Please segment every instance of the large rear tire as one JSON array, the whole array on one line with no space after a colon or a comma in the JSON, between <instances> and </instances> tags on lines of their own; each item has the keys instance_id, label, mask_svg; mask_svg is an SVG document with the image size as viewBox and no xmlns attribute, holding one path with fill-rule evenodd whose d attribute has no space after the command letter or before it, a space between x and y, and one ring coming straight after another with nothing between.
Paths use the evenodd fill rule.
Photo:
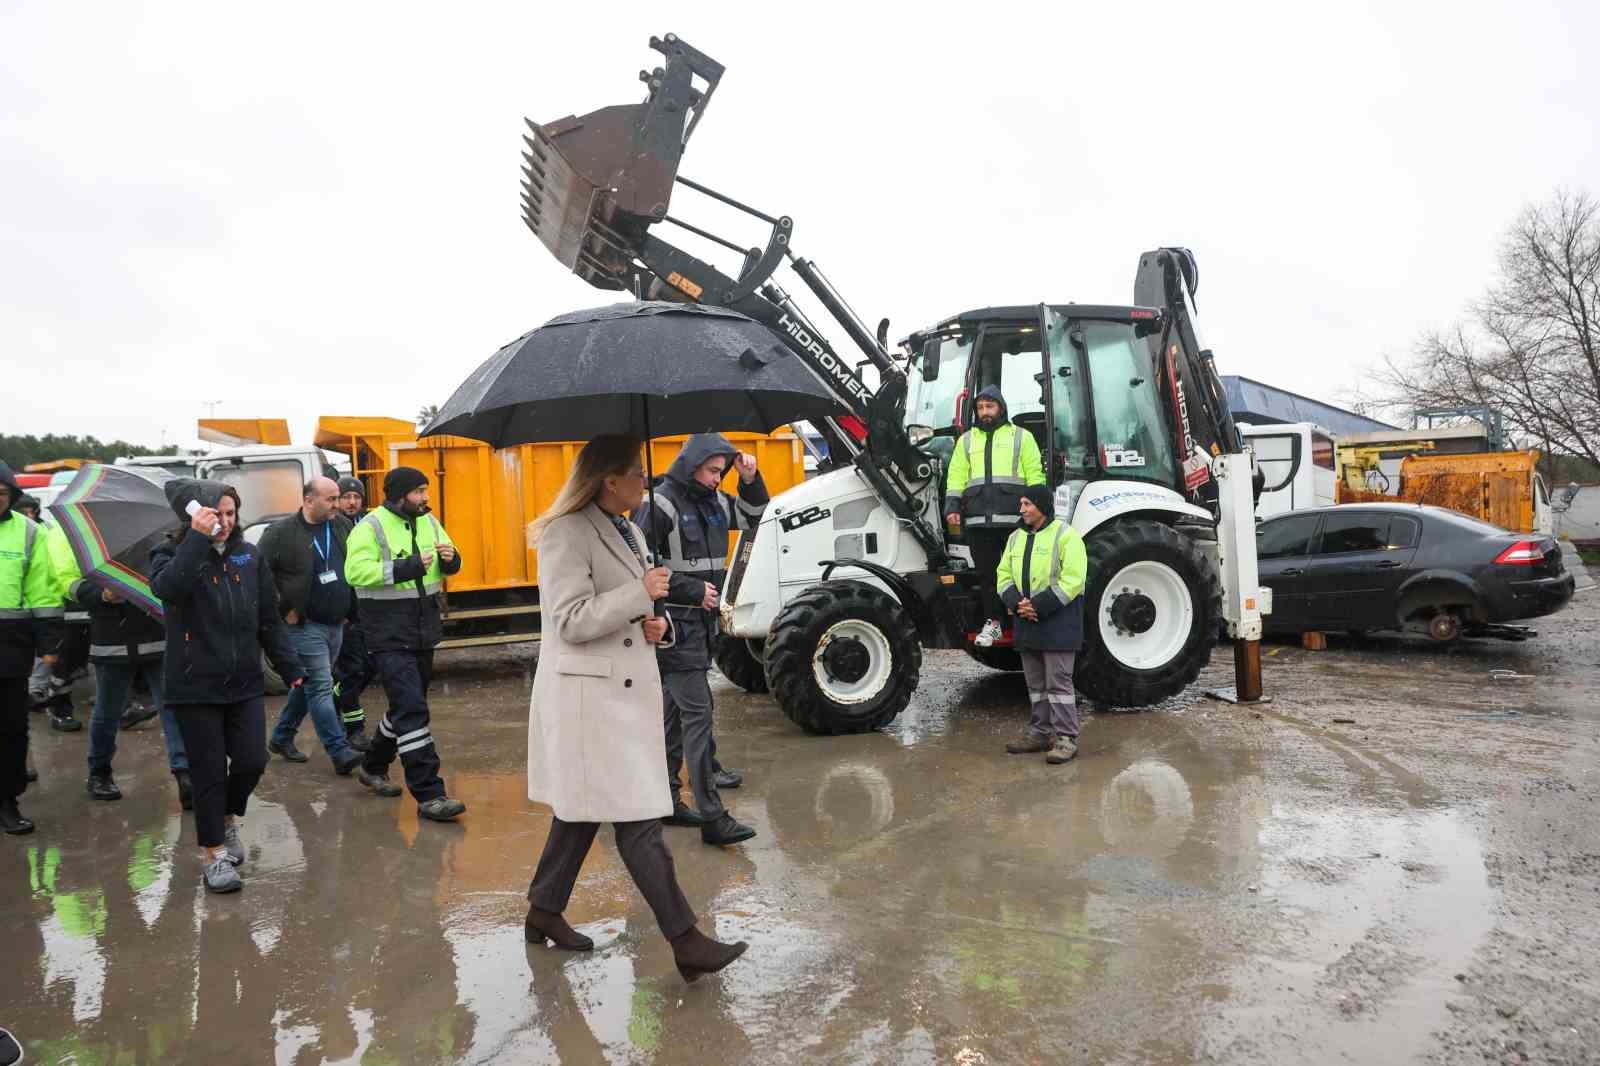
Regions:
<instances>
[{"instance_id":1,"label":"large rear tire","mask_svg":"<svg viewBox=\"0 0 1600 1066\"><path fill-rule=\"evenodd\" d=\"M763 662L753 653L748 641L724 633L719 638L715 654L715 660L718 670L731 682L748 693L765 695L769 690Z\"/></svg>"},{"instance_id":2,"label":"large rear tire","mask_svg":"<svg viewBox=\"0 0 1600 1066\"><path fill-rule=\"evenodd\" d=\"M1199 544L1163 523L1136 518L1097 529L1087 538L1088 578L1084 602L1085 646L1077 661L1074 680L1078 690L1091 699L1114 707L1148 706L1175 695L1193 682L1208 662L1221 624L1222 591L1219 575Z\"/></svg>"},{"instance_id":3,"label":"large rear tire","mask_svg":"<svg viewBox=\"0 0 1600 1066\"><path fill-rule=\"evenodd\" d=\"M891 596L878 588L854 581L826 581L793 598L776 617L766 644L765 668L768 685L786 716L810 733L825 735L855 734L876 730L894 719L907 704L918 683L923 652L914 625L904 608Z\"/></svg>"},{"instance_id":4,"label":"large rear tire","mask_svg":"<svg viewBox=\"0 0 1600 1066\"><path fill-rule=\"evenodd\" d=\"M1014 647L980 647L970 643L966 648L967 653L979 663L994 670L1006 672L1016 672L1022 669L1020 654Z\"/></svg>"}]
</instances>

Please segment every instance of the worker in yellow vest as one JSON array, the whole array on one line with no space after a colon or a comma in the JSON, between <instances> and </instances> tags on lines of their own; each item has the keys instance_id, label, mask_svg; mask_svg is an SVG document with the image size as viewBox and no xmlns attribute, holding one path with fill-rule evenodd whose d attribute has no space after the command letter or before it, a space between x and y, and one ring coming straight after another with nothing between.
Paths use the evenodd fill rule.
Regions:
<instances>
[{"instance_id":1,"label":"worker in yellow vest","mask_svg":"<svg viewBox=\"0 0 1600 1066\"><path fill-rule=\"evenodd\" d=\"M432 674L433 650L443 635L439 599L444 577L459 572L462 559L439 521L429 511L429 487L423 471L401 465L390 470L383 481L384 502L358 522L346 541L344 576L355 593L368 651L376 661L389 705L356 775L362 784L380 796L399 796L402 790L388 780L387 770L398 755L420 816L435 821L452 821L466 810L464 803L447 795L430 723L427 693Z\"/></svg>"},{"instance_id":2,"label":"worker in yellow vest","mask_svg":"<svg viewBox=\"0 0 1600 1066\"><path fill-rule=\"evenodd\" d=\"M1010 422L1006 403L999 386L990 386L979 392L974 405L975 425L959 438L950 461L945 507L946 519L950 526L965 533L975 569L981 577L987 619L973 642L980 647L990 647L1003 633L1004 607L994 593L994 577L1009 535L1018 523L1018 507L1024 487L1046 482L1039 445L1030 432Z\"/></svg>"},{"instance_id":3,"label":"worker in yellow vest","mask_svg":"<svg viewBox=\"0 0 1600 1066\"><path fill-rule=\"evenodd\" d=\"M35 825L21 814L18 800L26 787L29 714L28 680L36 653L53 666L61 637L62 601L42 526L11 508L22 493L9 466L0 462L0 831L13 835L32 833Z\"/></svg>"}]
</instances>

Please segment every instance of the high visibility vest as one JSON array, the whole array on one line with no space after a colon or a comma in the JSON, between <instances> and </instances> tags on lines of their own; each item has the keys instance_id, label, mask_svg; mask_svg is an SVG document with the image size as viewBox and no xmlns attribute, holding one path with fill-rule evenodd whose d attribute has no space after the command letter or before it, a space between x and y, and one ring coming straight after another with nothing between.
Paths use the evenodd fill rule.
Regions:
<instances>
[{"instance_id":1,"label":"high visibility vest","mask_svg":"<svg viewBox=\"0 0 1600 1066\"><path fill-rule=\"evenodd\" d=\"M991 433L978 427L967 430L952 453L947 487L948 495L959 500L965 525L975 527L1009 527L1019 522L1018 508L1024 489L1031 484L1042 484L1045 478L1040 450L1032 434L1008 421Z\"/></svg>"},{"instance_id":2,"label":"high visibility vest","mask_svg":"<svg viewBox=\"0 0 1600 1066\"><path fill-rule=\"evenodd\" d=\"M396 560L408 557L411 551L412 531L407 521L386 507L381 506L372 510L356 525L346 542L345 578L359 600L394 600L415 598L419 595L418 582L414 579L396 583L394 573ZM442 590L443 575L436 549L441 544L453 544L442 526L432 514L426 514L415 520L418 552L434 551L435 557L422 579L421 593L431 595Z\"/></svg>"},{"instance_id":3,"label":"high visibility vest","mask_svg":"<svg viewBox=\"0 0 1600 1066\"><path fill-rule=\"evenodd\" d=\"M46 535L39 524L19 513L12 512L9 518L0 522L0 622L27 620L38 618L60 618L63 614L61 593L46 541Z\"/></svg>"},{"instance_id":4,"label":"high visibility vest","mask_svg":"<svg viewBox=\"0 0 1600 1066\"><path fill-rule=\"evenodd\" d=\"M1072 526L1053 518L1037 531L1019 527L1010 535L997 574L997 589L1003 599L1008 588L1015 588L1023 598L1033 598L1047 589L1053 589L1064 605L1081 594L1086 580L1087 562L1081 536ZM1026 561L1027 587L1023 584Z\"/></svg>"}]
</instances>

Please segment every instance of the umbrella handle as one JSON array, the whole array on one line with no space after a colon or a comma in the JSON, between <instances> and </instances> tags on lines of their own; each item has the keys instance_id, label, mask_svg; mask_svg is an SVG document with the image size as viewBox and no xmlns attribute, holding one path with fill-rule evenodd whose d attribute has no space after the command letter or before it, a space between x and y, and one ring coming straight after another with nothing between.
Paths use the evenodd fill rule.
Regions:
<instances>
[{"instance_id":1,"label":"umbrella handle","mask_svg":"<svg viewBox=\"0 0 1600 1066\"><path fill-rule=\"evenodd\" d=\"M652 549L651 557L654 562L653 528L657 514L654 490L653 459L653 450L651 442L648 394L644 394L642 400L643 405L644 441L646 465L647 489L651 530L645 530L646 544ZM665 605L666 601L662 599L653 602L654 617L664 617L666 613Z\"/></svg>"}]
</instances>

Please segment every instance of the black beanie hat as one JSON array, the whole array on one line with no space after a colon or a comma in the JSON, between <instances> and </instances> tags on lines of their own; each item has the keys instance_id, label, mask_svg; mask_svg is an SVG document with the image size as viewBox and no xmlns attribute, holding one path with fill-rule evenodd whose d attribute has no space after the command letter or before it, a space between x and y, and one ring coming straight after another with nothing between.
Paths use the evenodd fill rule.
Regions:
<instances>
[{"instance_id":1,"label":"black beanie hat","mask_svg":"<svg viewBox=\"0 0 1600 1066\"><path fill-rule=\"evenodd\" d=\"M412 491L427 484L426 475L418 469L407 466L399 466L390 470L385 476L383 482L384 497L388 501L397 501Z\"/></svg>"},{"instance_id":2,"label":"black beanie hat","mask_svg":"<svg viewBox=\"0 0 1600 1066\"><path fill-rule=\"evenodd\" d=\"M365 485L360 479L350 476L343 476L337 482L338 490L340 495L352 492L359 494L365 501L366 493Z\"/></svg>"},{"instance_id":3,"label":"black beanie hat","mask_svg":"<svg viewBox=\"0 0 1600 1066\"><path fill-rule=\"evenodd\" d=\"M1055 517L1054 494L1046 484L1026 486L1021 496L1030 501L1048 520Z\"/></svg>"}]
</instances>

